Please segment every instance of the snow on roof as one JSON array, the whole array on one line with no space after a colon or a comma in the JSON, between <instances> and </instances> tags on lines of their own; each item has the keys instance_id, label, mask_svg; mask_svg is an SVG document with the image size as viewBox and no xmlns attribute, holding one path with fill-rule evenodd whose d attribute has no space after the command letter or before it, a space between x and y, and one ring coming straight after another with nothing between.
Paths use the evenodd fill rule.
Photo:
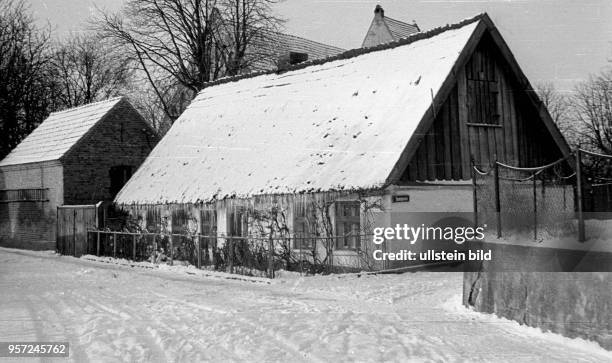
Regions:
<instances>
[{"instance_id":1,"label":"snow on roof","mask_svg":"<svg viewBox=\"0 0 612 363\"><path fill-rule=\"evenodd\" d=\"M300 65L285 73L270 73L234 80L226 80L202 90L118 195L115 202L122 204L196 203L232 197L334 190L357 190L383 187L389 175L432 102L432 95L438 92L479 23L478 17L438 32L416 34L415 40L355 51L323 61Z\"/></svg>"},{"instance_id":2,"label":"snow on roof","mask_svg":"<svg viewBox=\"0 0 612 363\"><path fill-rule=\"evenodd\" d=\"M0 166L4 166L47 161L58 160L66 153L109 111L123 98L118 97L104 101L92 103L82 106L52 113L43 122L0 162Z\"/></svg>"}]
</instances>

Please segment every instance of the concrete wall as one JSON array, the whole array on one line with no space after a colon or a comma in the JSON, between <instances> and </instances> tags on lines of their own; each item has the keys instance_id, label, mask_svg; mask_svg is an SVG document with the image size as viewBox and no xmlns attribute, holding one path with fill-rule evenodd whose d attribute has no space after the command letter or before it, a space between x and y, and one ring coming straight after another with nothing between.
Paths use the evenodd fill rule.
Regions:
<instances>
[{"instance_id":1,"label":"concrete wall","mask_svg":"<svg viewBox=\"0 0 612 363\"><path fill-rule=\"evenodd\" d=\"M115 196L110 193L111 182L109 175L110 168L114 166L127 165L132 166L132 175L148 155L159 139L146 124L140 116L125 100L118 104L66 155L61 159L64 166L65 204L91 204L100 201L111 200Z\"/></svg>"},{"instance_id":2,"label":"concrete wall","mask_svg":"<svg viewBox=\"0 0 612 363\"><path fill-rule=\"evenodd\" d=\"M464 279L463 304L467 306L472 306L478 311L490 313L528 325L561 334L572 338L577 337L596 341L606 349L612 350L612 272L497 272L489 271L485 268L485 272L465 272Z\"/></svg>"},{"instance_id":3,"label":"concrete wall","mask_svg":"<svg viewBox=\"0 0 612 363\"><path fill-rule=\"evenodd\" d=\"M46 162L11 166L7 166L0 169L0 189L29 189L48 188L47 195L48 201L40 202L25 201L21 202L0 202L0 243L5 246L21 247L37 249L44 248L54 248L56 207L63 204L63 168L59 162Z\"/></svg>"}]
</instances>

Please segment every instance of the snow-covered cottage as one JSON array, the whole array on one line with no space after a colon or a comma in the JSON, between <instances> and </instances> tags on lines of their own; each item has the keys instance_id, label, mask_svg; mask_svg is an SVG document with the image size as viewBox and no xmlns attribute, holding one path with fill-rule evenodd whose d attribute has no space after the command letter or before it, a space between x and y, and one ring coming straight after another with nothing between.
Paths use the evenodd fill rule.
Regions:
<instances>
[{"instance_id":1,"label":"snow-covered cottage","mask_svg":"<svg viewBox=\"0 0 612 363\"><path fill-rule=\"evenodd\" d=\"M55 241L56 207L66 204L91 204L101 201L112 200L131 175L140 165L159 140L156 133L124 97L112 99L53 113L0 162L0 241L14 245Z\"/></svg>"},{"instance_id":2,"label":"snow-covered cottage","mask_svg":"<svg viewBox=\"0 0 612 363\"><path fill-rule=\"evenodd\" d=\"M270 218L282 223L279 233L339 236L328 250L336 261L350 261L370 243L357 237L369 225L368 212L376 208L378 218L404 211L472 211L471 160L483 167L497 160L521 166L540 165L569 153L569 148L540 101L490 18L485 14L461 22L374 47L351 50L334 57L295 65L286 72L259 74L217 81L201 91L118 195L115 201L139 217L144 225L154 229L162 219L173 232L186 228L188 222L202 234L243 235L265 230L253 225Z\"/></svg>"}]
</instances>

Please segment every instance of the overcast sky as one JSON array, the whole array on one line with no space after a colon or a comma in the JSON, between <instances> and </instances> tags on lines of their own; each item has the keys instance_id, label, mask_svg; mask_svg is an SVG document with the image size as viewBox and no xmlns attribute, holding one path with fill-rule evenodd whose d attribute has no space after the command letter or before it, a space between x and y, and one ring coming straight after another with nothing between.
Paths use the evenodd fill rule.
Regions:
<instances>
[{"instance_id":1,"label":"overcast sky","mask_svg":"<svg viewBox=\"0 0 612 363\"><path fill-rule=\"evenodd\" d=\"M532 83L543 81L551 81L564 90L570 89L572 84L612 64L607 60L612 59L612 0L606 0L374 0L286 0L276 5L277 14L286 19L286 32L344 48L359 47L371 21L375 5L379 3L384 7L386 16L408 22L416 21L423 30L449 23L453 23L482 12L487 12L497 26ZM29 0L38 21L49 21L56 29L58 35L66 32L82 30L84 22L95 10L95 6L112 10L119 9L124 0Z\"/></svg>"}]
</instances>

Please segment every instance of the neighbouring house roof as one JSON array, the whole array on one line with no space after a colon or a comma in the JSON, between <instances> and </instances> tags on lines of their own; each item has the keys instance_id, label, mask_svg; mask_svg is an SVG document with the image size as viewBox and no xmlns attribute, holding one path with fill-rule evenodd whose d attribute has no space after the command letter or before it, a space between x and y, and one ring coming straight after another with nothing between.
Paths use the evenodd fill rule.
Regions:
<instances>
[{"instance_id":1,"label":"neighbouring house roof","mask_svg":"<svg viewBox=\"0 0 612 363\"><path fill-rule=\"evenodd\" d=\"M318 59L336 55L345 51L344 49L300 37L293 35L281 33L277 33L278 47L287 52L301 52L309 54L309 59Z\"/></svg>"},{"instance_id":2,"label":"neighbouring house roof","mask_svg":"<svg viewBox=\"0 0 612 363\"><path fill-rule=\"evenodd\" d=\"M394 41L410 36L421 31L416 23L410 24L394 19L385 16L384 10L380 5L376 5L374 12L374 16L362 43L362 47L370 47Z\"/></svg>"},{"instance_id":3,"label":"neighbouring house roof","mask_svg":"<svg viewBox=\"0 0 612 363\"><path fill-rule=\"evenodd\" d=\"M411 24L407 23L387 17L385 17L386 23L391 33L395 40L407 37L411 35L420 31L419 26L415 23Z\"/></svg>"},{"instance_id":4,"label":"neighbouring house roof","mask_svg":"<svg viewBox=\"0 0 612 363\"><path fill-rule=\"evenodd\" d=\"M344 49L311 40L297 36L278 32L274 32L265 38L265 44L258 44L257 47L266 53L266 58L256 62L255 68L262 69L276 69L284 61L288 62L290 53L304 53L308 55L308 60L313 60L325 58L339 54L345 51Z\"/></svg>"},{"instance_id":5,"label":"neighbouring house roof","mask_svg":"<svg viewBox=\"0 0 612 363\"><path fill-rule=\"evenodd\" d=\"M28 136L0 162L0 166L4 166L57 160L61 158L101 120L122 98L118 97L111 99L61 111L52 113Z\"/></svg>"},{"instance_id":6,"label":"neighbouring house roof","mask_svg":"<svg viewBox=\"0 0 612 363\"><path fill-rule=\"evenodd\" d=\"M383 186L432 101L432 95L438 92L479 23L479 17L454 26L424 34L412 41L368 50L361 49L319 62L311 62L284 73L270 73L234 81L222 81L201 91L118 195L115 201L121 204L195 203L230 197L332 190L377 188Z\"/></svg>"}]
</instances>

